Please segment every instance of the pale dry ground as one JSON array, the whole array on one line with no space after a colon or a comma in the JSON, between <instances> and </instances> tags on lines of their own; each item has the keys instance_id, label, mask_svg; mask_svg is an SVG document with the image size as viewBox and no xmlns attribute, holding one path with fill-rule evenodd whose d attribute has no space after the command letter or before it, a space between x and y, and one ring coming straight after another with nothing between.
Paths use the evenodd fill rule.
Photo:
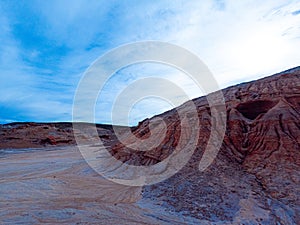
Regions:
<instances>
[{"instance_id":1,"label":"pale dry ground","mask_svg":"<svg viewBox=\"0 0 300 225\"><path fill-rule=\"evenodd\" d=\"M135 187L128 187L119 185L106 180L93 171L83 159L77 148L73 147L56 147L34 150L25 149L16 151L12 150L1 151L0 156L0 224L102 224L175 224L198 223L194 219L175 215L167 212L158 206L147 200L141 200L141 188Z\"/></svg>"}]
</instances>

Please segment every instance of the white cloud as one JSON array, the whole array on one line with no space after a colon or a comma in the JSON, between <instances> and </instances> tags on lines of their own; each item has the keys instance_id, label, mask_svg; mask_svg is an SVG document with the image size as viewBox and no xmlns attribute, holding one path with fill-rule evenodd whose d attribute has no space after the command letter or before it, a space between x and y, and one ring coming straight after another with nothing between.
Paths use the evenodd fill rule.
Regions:
<instances>
[{"instance_id":1,"label":"white cloud","mask_svg":"<svg viewBox=\"0 0 300 225\"><path fill-rule=\"evenodd\" d=\"M299 1L234 1L225 1L225 7L222 11L213 7L210 1L198 2L197 6L185 8L182 13L177 15L180 18L189 18L190 23L186 25L183 29L178 29L177 34L170 34L174 41L196 53L205 62L213 72L222 87L239 82L264 76L292 67L297 66L300 60L300 55L297 50L300 46L299 36L300 30L299 26L300 22L300 16L296 16L291 13L300 8ZM186 13L191 16L185 17Z\"/></svg>"}]
</instances>

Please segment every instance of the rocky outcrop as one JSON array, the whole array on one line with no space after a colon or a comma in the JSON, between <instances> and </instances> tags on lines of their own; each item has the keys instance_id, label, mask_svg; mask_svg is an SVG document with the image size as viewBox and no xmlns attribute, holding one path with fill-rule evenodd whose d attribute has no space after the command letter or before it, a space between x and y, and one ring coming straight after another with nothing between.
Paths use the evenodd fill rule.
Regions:
<instances>
[{"instance_id":1,"label":"rocky outcrop","mask_svg":"<svg viewBox=\"0 0 300 225\"><path fill-rule=\"evenodd\" d=\"M214 162L204 173L200 173L197 167L209 138L211 126L211 116L209 106L205 97L193 100L197 107L200 121L198 126L200 130L197 148L189 164L173 177L161 183L145 188L145 197L153 198L177 212L182 212L197 218L215 222L220 221L224 223L233 224L249 223L254 224L298 224L300 220L300 120L300 67L256 81L242 84L228 88L223 91L226 100L227 118L227 128L221 150ZM142 165L154 164L163 160L172 152L180 134L180 122L175 109L161 115L168 128L166 137L160 146L147 152L139 152L133 151L120 144L115 145L112 152L116 158L129 164ZM134 128L133 134L138 137L150 137L148 124L151 120L147 119Z\"/></svg>"}]
</instances>

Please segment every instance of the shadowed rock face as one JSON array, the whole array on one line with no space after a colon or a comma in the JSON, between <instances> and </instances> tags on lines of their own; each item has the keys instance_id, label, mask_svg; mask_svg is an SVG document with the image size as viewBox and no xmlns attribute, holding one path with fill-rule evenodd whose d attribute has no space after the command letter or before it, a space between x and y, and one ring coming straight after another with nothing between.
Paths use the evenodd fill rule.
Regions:
<instances>
[{"instance_id":1,"label":"shadowed rock face","mask_svg":"<svg viewBox=\"0 0 300 225\"><path fill-rule=\"evenodd\" d=\"M266 113L273 107L276 105L276 102L275 102L268 100L256 100L252 101L249 101L244 103L240 103L236 108L243 116L251 120L257 119L256 118L260 115Z\"/></svg>"},{"instance_id":2,"label":"shadowed rock face","mask_svg":"<svg viewBox=\"0 0 300 225\"><path fill-rule=\"evenodd\" d=\"M197 147L189 163L175 175L168 179L157 184L144 187L142 193L143 200L148 201L160 208L177 215L192 217L204 224L300 224L300 76L300 69L296 68L291 70L256 81L238 85L223 90L226 102L227 118L227 125L226 132L221 149L213 163L203 173L198 170L199 163L209 138L211 127L211 116L209 106L205 97L198 98L193 100L198 109L199 124L195 124L195 129L200 129ZM166 136L160 145L148 151L133 151L117 141L110 127L98 127L98 134L110 148L111 154L116 158L128 164L137 165L152 165L162 161L174 151L181 133L181 124L176 109L160 114L167 126ZM15 147L22 147L22 139L26 143L23 147L36 147L46 145L64 145L75 144L72 132L65 132L66 127L57 128L53 125L42 124L33 128L33 125L26 125L22 128L3 126L0 131L0 148ZM149 124L155 117L140 122L138 126L131 129L136 137L145 139L151 136ZM41 134L33 141L28 139L29 135L25 135L26 131ZM47 130L44 126L50 126ZM64 142L58 140L70 140ZM39 143L35 145L31 143Z\"/></svg>"}]
</instances>

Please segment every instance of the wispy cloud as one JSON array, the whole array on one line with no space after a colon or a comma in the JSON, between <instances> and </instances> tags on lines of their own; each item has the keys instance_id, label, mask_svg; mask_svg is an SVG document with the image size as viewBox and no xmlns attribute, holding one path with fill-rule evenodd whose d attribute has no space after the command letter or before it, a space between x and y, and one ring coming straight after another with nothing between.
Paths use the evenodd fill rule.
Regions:
<instances>
[{"instance_id":1,"label":"wispy cloud","mask_svg":"<svg viewBox=\"0 0 300 225\"><path fill-rule=\"evenodd\" d=\"M43 1L39 0L23 1L1 1L0 6L0 80L0 122L29 120L34 121L71 120L73 97L78 83L85 69L98 57L113 48L126 43L145 40L158 40L170 42L185 47L199 56L211 69L221 87L275 73L298 65L300 61L300 12L300 2L296 0L237 1L233 0L214 0L192 1L173 0L145 1L90 1L76 0L71 2L66 0ZM115 74L105 87L99 97L97 107L97 122L111 122L110 110L114 99L129 84L141 78L158 76L168 79L187 91L189 97L196 97L202 94L192 81L181 72L161 66L141 65L127 68ZM132 112L131 118L132 124L140 119L168 109L169 105L149 98L143 102L137 103Z\"/></svg>"}]
</instances>

